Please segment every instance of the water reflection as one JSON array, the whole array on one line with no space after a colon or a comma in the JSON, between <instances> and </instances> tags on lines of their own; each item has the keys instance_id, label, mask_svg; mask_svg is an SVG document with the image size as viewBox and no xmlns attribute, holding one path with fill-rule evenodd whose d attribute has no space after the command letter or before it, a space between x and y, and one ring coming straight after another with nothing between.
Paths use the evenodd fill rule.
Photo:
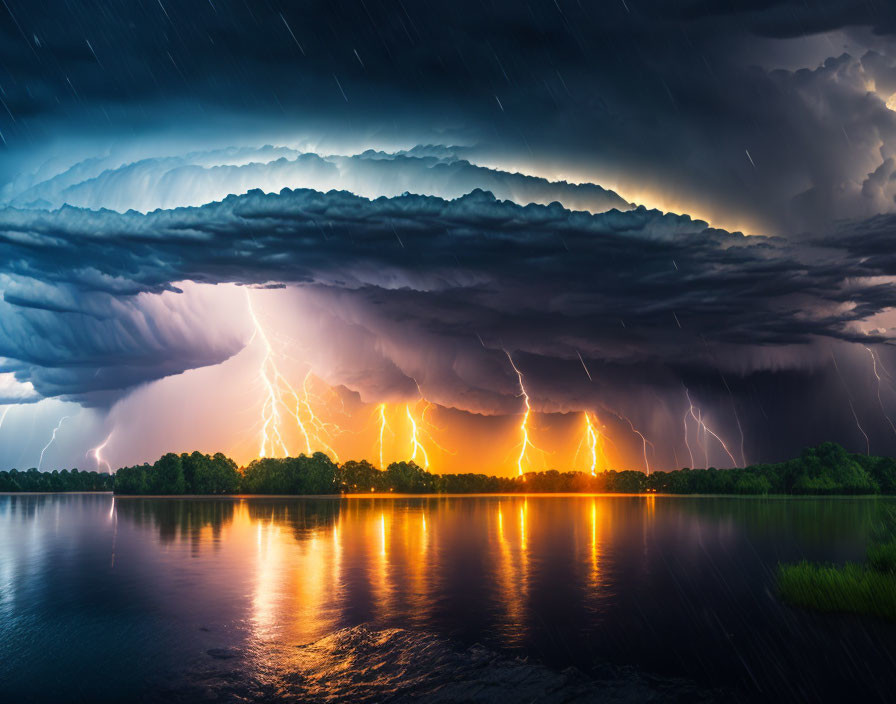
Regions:
<instances>
[{"instance_id":1,"label":"water reflection","mask_svg":"<svg viewBox=\"0 0 896 704\"><path fill-rule=\"evenodd\" d=\"M780 605L774 594L773 572L778 562L803 558L826 561L858 560L884 503L865 500L694 499L669 497L368 497L341 499L148 499L100 496L0 496L0 660L5 682L35 681L35 663L46 663L46 681L61 681L53 669L71 660L85 686L129 688L136 677L151 689L173 672L188 671L196 682L250 680L260 693L294 691L301 672L332 673L359 656L344 649L362 646L344 630L364 626L364 647L417 641L394 635L397 628L467 646L478 642L500 653L530 656L558 669L573 665L587 672L605 661L742 689L793 687L792 695L824 694L837 672L820 672L811 663L843 655L843 662L888 662L896 650L894 628L839 625L835 633L818 620ZM66 643L81 642L90 657L73 654Z\"/></svg>"}]
</instances>

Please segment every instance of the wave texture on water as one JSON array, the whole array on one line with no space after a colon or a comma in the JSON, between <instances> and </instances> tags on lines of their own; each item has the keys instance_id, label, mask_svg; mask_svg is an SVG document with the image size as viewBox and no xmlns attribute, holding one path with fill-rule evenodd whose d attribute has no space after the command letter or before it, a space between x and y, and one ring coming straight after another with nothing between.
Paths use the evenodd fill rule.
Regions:
<instances>
[{"instance_id":1,"label":"wave texture on water","mask_svg":"<svg viewBox=\"0 0 896 704\"><path fill-rule=\"evenodd\" d=\"M643 675L632 669L607 666L601 677L593 679L572 667L558 672L522 658L508 658L477 644L461 651L433 634L396 628L376 629L364 625L339 630L313 642L288 649L279 646L256 648L248 652L215 649L207 652L207 660L185 675L185 681L172 683L158 694L167 701L187 702L204 701L387 702L424 701L437 704L468 702L607 702L714 701L719 693L704 692L684 680L665 680Z\"/></svg>"}]
</instances>

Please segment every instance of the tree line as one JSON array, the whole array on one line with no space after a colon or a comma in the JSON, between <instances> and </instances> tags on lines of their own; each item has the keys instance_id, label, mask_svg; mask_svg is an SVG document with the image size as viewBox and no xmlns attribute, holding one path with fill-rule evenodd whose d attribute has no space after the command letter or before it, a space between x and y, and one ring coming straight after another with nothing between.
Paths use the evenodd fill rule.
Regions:
<instances>
[{"instance_id":1,"label":"tree line","mask_svg":"<svg viewBox=\"0 0 896 704\"><path fill-rule=\"evenodd\" d=\"M41 472L33 468L26 471L21 471L14 469L7 471L0 471L0 492L71 492L94 491L113 491L114 475L93 471L81 471L77 469L46 472Z\"/></svg>"},{"instance_id":2,"label":"tree line","mask_svg":"<svg viewBox=\"0 0 896 704\"><path fill-rule=\"evenodd\" d=\"M684 469L665 472L611 471L597 473L547 471L526 473L523 477L500 477L481 474L432 474L411 461L393 462L383 471L365 460L336 464L324 453L285 458L265 458L252 461L243 469L221 453L211 456L200 453L166 454L154 464L119 468L113 484L116 494L329 494L383 492L406 493L522 493L526 492L720 494L762 495L767 494L896 494L896 459L852 454L833 442L806 449L798 458L778 463L760 464L731 469Z\"/></svg>"},{"instance_id":3,"label":"tree line","mask_svg":"<svg viewBox=\"0 0 896 704\"><path fill-rule=\"evenodd\" d=\"M765 494L896 494L896 459L853 454L833 442L806 449L799 457L779 463L759 464L733 469L684 469L665 472L611 471L597 473L547 471L527 473L524 477L501 477L470 473L433 474L411 461L393 462L383 471L365 460L335 464L326 454L318 452L310 456L256 459L242 468L224 454L167 453L154 463L120 468L114 475L74 470L40 472L36 470L0 472L0 492L114 491L119 494L275 494L312 495L381 492L410 493L580 493Z\"/></svg>"}]
</instances>

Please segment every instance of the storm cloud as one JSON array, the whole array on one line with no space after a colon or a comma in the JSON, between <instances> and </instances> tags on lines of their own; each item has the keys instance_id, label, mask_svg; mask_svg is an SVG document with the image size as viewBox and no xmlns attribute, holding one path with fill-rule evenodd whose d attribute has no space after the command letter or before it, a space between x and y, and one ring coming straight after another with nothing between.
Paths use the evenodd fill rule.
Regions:
<instances>
[{"instance_id":1,"label":"storm cloud","mask_svg":"<svg viewBox=\"0 0 896 704\"><path fill-rule=\"evenodd\" d=\"M225 368L254 338L246 294L271 306L259 312L318 376L371 402L419 397L476 414L519 413L519 387L507 353L522 370L536 410L562 413L596 408L648 433L670 467L690 450L678 435L689 406L747 440L737 459L784 456L811 442L834 438L858 450L896 450L888 413L896 400L893 354L896 197L896 15L890 6L853 0L700 2L462 2L444 6L384 0L366 2L254 3L30 3L6 0L0 13L0 402L29 403L50 397L105 410L139 387L193 370Z\"/></svg>"},{"instance_id":2,"label":"storm cloud","mask_svg":"<svg viewBox=\"0 0 896 704\"><path fill-rule=\"evenodd\" d=\"M593 214L568 210L557 204L520 206L479 190L455 200L409 195L371 200L345 192L286 191L276 194L250 193L199 207L141 213L86 210L67 206L55 211L0 210L0 254L5 284L0 355L10 360L8 368L43 394L76 397L94 391L119 389L184 369L215 363L235 352L246 327L209 339L209 327L195 319L173 326L171 320L190 312L163 302L177 299L180 283L266 285L273 283L309 288L318 304L333 309L333 320L353 314L380 336L413 345L413 332L487 348L515 350L568 361L582 355L599 375L606 364L610 376L615 365L671 368L706 365L738 373L792 366L787 348L810 346L819 339L869 343L889 341L890 330L868 327L867 320L886 311L894 299L892 260L871 258L848 236L795 246L784 240L729 233L684 216L640 209ZM472 411L501 410L479 403Z\"/></svg>"},{"instance_id":3,"label":"storm cloud","mask_svg":"<svg viewBox=\"0 0 896 704\"><path fill-rule=\"evenodd\" d=\"M623 199L700 215L719 225L779 236L828 229L833 219L868 216L894 208L891 180L896 114L886 106L896 87L896 24L892 7L853 0L714 3L462 2L447 7L383 0L364 4L329 2L253 5L227 0L199 6L170 3L53 3L52 11L20 0L9 0L0 13L0 85L3 89L0 116L6 180L77 153L104 154L139 140L147 144L178 140L177 154L189 143L254 144L297 140L377 144L450 143L467 147L465 158L475 163L600 184L618 192Z\"/></svg>"},{"instance_id":4,"label":"storm cloud","mask_svg":"<svg viewBox=\"0 0 896 704\"><path fill-rule=\"evenodd\" d=\"M179 157L148 158L112 167L109 159L91 159L76 164L44 181L8 184L4 190L6 204L26 208L57 208L65 204L94 209L106 208L121 211L132 209L142 211L200 205L252 190L279 192L283 187L345 190L364 197L397 196L407 192L453 199L479 188L520 204L560 202L572 209L596 212L633 207L619 195L596 184L560 182L478 166L457 156L466 150L432 145L395 154L372 150L353 156L323 156L287 148L231 149L196 152Z\"/></svg>"}]
</instances>

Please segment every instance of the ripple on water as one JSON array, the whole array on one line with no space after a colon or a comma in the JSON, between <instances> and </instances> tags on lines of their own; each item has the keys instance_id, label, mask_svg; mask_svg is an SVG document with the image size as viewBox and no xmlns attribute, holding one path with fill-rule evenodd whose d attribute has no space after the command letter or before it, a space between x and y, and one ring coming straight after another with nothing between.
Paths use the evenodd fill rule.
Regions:
<instances>
[{"instance_id":1,"label":"ripple on water","mask_svg":"<svg viewBox=\"0 0 896 704\"><path fill-rule=\"evenodd\" d=\"M219 701L384 702L422 701L439 704L453 702L590 702L715 701L721 693L705 691L686 681L648 677L630 668L605 667L597 678L589 677L572 667L558 672L523 658L508 658L477 644L464 650L430 633L395 628L377 629L362 625L337 631L310 643L291 647L267 646L243 650L209 649L207 659L157 691L159 699L178 702Z\"/></svg>"}]
</instances>

